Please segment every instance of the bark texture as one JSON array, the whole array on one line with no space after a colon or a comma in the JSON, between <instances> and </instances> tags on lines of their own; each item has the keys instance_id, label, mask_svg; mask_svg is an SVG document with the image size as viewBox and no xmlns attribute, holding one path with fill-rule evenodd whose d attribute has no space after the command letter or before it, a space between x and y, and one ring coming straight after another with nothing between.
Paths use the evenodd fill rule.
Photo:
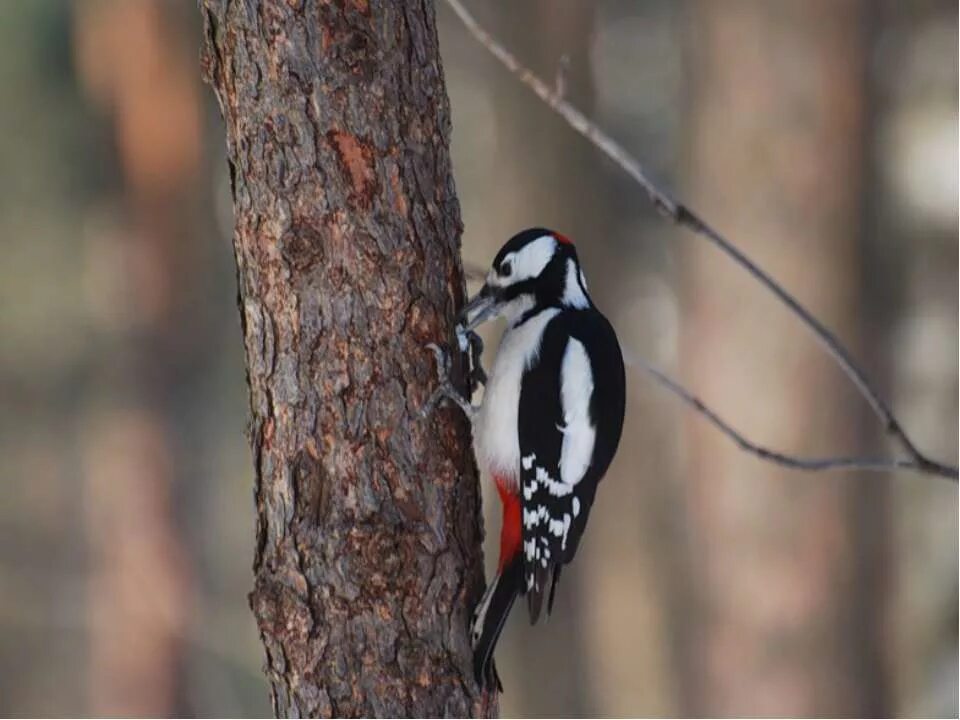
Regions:
<instances>
[{"instance_id":1,"label":"bark texture","mask_svg":"<svg viewBox=\"0 0 960 720\"><path fill-rule=\"evenodd\" d=\"M202 0L205 27L204 70L217 95L225 122L236 218L234 237L252 414L250 433L256 472L257 539L251 603L266 650L266 668L277 716L461 716L494 713L493 699L479 696L473 684L466 625L483 583L478 489L465 420L451 409L423 421L417 413L434 385L434 364L424 343L445 341L464 289L459 259L460 219L448 154L450 124L432 4L393 0L328 2Z\"/></svg>"}]
</instances>

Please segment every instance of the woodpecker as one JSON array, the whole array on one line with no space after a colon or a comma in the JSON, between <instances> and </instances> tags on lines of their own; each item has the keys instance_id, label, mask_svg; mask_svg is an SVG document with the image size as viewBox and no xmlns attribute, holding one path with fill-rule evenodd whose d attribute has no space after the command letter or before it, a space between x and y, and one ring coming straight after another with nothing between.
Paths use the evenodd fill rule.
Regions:
<instances>
[{"instance_id":1,"label":"woodpecker","mask_svg":"<svg viewBox=\"0 0 960 720\"><path fill-rule=\"evenodd\" d=\"M473 331L482 323L503 316L507 324L486 383L480 406L476 408L449 383L449 358L434 345L440 371L439 393L455 401L472 421L474 450L479 466L493 478L502 504L503 518L497 574L474 611L471 629L476 680L482 687L501 686L493 660L494 648L517 595L525 595L531 624L537 623L547 594L547 613L551 613L556 586L563 566L572 561L582 537L598 485L612 461L621 437L625 408L625 370L618 339L610 323L592 302L573 242L558 232L534 227L514 235L497 253L481 291L464 306L456 329L461 351L474 350L475 377L485 379L478 358L479 339Z\"/></svg>"}]
</instances>

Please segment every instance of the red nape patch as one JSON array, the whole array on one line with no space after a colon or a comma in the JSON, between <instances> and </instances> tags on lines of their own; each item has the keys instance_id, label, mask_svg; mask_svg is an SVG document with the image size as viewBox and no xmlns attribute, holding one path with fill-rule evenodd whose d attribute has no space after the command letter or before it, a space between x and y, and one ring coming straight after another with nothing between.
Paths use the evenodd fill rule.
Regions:
<instances>
[{"instance_id":1,"label":"red nape patch","mask_svg":"<svg viewBox=\"0 0 960 720\"><path fill-rule=\"evenodd\" d=\"M498 573L502 573L506 566L520 550L522 542L522 508L520 496L511 490L506 479L498 476L494 478L503 506L503 518L501 534L500 556L498 566Z\"/></svg>"},{"instance_id":2,"label":"red nape patch","mask_svg":"<svg viewBox=\"0 0 960 720\"><path fill-rule=\"evenodd\" d=\"M573 245L573 241L566 236L559 233L554 233L555 238L562 244Z\"/></svg>"}]
</instances>

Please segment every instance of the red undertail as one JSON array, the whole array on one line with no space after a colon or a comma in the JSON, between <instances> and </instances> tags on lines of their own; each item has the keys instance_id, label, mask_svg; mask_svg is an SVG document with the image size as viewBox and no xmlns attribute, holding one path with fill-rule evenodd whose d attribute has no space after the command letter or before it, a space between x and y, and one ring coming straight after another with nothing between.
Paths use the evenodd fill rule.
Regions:
<instances>
[{"instance_id":1,"label":"red undertail","mask_svg":"<svg viewBox=\"0 0 960 720\"><path fill-rule=\"evenodd\" d=\"M498 574L502 574L505 567L521 549L522 539L522 511L521 498L511 487L505 479L498 476L494 478L503 506L503 520L501 533L500 554L498 568Z\"/></svg>"}]
</instances>

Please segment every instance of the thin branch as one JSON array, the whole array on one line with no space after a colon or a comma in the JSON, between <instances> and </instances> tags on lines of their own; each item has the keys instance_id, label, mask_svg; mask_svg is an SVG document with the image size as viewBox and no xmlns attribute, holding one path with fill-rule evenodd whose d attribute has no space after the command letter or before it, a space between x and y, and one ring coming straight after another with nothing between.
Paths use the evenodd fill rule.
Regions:
<instances>
[{"instance_id":1,"label":"thin branch","mask_svg":"<svg viewBox=\"0 0 960 720\"><path fill-rule=\"evenodd\" d=\"M689 406L701 414L721 432L731 439L742 450L766 461L793 469L813 472L836 469L843 470L876 471L910 470L926 472L917 461L913 460L854 457L802 458L781 453L764 447L749 440L695 396L664 373L640 360L635 360L630 364L635 364L653 377L656 382L677 396Z\"/></svg>"},{"instance_id":2,"label":"thin branch","mask_svg":"<svg viewBox=\"0 0 960 720\"><path fill-rule=\"evenodd\" d=\"M903 467L957 481L960 472L956 466L940 463L926 456L916 447L890 409L834 334L827 328L778 283L731 242L687 207L659 189L646 174L639 162L559 93L522 64L484 29L476 21L459 0L446 0L447 5L453 10L470 34L546 104L639 184L658 211L675 223L707 239L772 293L804 324L866 400L883 425L886 434L896 442L908 459L891 461L885 466L870 465L870 469L891 469ZM733 433L732 437L745 449L764 450ZM708 417L729 435L731 428L711 412ZM794 462L804 462L764 451L763 458L773 460L777 457ZM707 409L697 401L691 405L702 412ZM824 469L799 465L791 466L807 469ZM684 391L685 400L696 399ZM852 458L843 466L854 467ZM674 384L671 390L683 389Z\"/></svg>"}]
</instances>

